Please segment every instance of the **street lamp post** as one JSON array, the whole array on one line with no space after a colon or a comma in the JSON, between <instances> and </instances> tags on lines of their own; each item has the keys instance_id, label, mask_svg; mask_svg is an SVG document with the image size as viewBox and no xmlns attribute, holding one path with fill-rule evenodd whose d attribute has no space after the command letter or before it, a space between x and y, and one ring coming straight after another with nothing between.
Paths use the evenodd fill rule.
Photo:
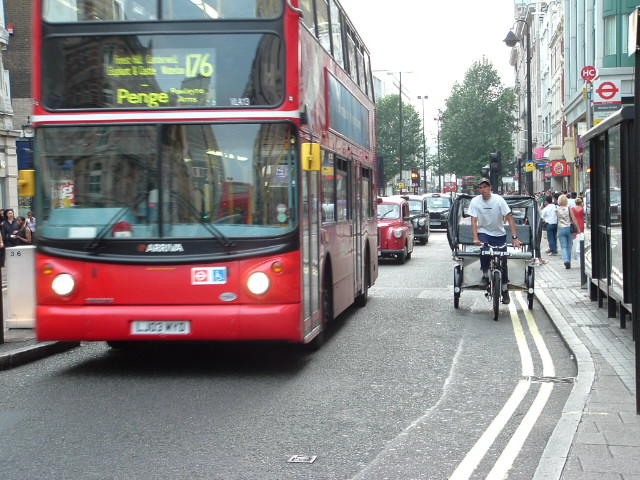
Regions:
<instances>
[{"instance_id":1,"label":"street lamp post","mask_svg":"<svg viewBox=\"0 0 640 480\"><path fill-rule=\"evenodd\" d=\"M386 73L389 75L395 75L397 72L399 79L399 156L400 182L398 183L403 183L403 119L403 106L402 97L403 93L402 86L402 76L403 72L401 71L395 72L391 71ZM409 71L403 73L414 73Z\"/></svg>"},{"instance_id":2,"label":"street lamp post","mask_svg":"<svg viewBox=\"0 0 640 480\"><path fill-rule=\"evenodd\" d=\"M426 143L425 130L424 107L424 100L429 98L424 95L422 96L418 96L417 98L422 100L422 125L423 147L423 183L422 188L424 193L427 193L426 186L427 177L426 174Z\"/></svg>"},{"instance_id":3,"label":"street lamp post","mask_svg":"<svg viewBox=\"0 0 640 480\"><path fill-rule=\"evenodd\" d=\"M520 22L526 25L525 47L526 65L526 83L527 87L526 96L527 149L525 162L533 161L532 129L531 106L531 56L530 33L530 27L528 22L523 19L518 19L514 24L504 40L505 44L512 48L518 43L522 44L522 38L515 35L513 31L513 26ZM526 178L528 194L533 195L533 172L526 172Z\"/></svg>"},{"instance_id":4,"label":"street lamp post","mask_svg":"<svg viewBox=\"0 0 640 480\"><path fill-rule=\"evenodd\" d=\"M440 127L441 117L439 116L433 120L437 122L437 146L438 168L438 186L439 192L442 192L441 175L441 155L440 150L441 152L440 145Z\"/></svg>"}]
</instances>

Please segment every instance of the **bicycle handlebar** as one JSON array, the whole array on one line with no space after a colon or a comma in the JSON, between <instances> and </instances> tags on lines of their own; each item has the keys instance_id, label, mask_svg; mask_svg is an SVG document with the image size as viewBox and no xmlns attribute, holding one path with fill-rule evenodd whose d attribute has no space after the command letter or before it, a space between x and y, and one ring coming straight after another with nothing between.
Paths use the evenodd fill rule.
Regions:
<instances>
[{"instance_id":1,"label":"bicycle handlebar","mask_svg":"<svg viewBox=\"0 0 640 480\"><path fill-rule=\"evenodd\" d=\"M489 248L486 250L481 250L480 253L481 255L494 256L511 256L512 252L500 250L513 245L507 243L503 245L499 246L492 246L487 243L483 243L482 248Z\"/></svg>"}]
</instances>

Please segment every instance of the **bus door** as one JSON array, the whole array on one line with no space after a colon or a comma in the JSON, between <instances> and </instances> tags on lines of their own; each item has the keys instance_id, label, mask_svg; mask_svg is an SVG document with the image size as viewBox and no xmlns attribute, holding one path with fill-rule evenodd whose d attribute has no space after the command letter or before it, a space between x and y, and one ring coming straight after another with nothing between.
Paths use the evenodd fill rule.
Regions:
<instances>
[{"instance_id":1,"label":"bus door","mask_svg":"<svg viewBox=\"0 0 640 480\"><path fill-rule=\"evenodd\" d=\"M319 300L320 296L319 279L319 206L318 172L310 171L301 171L301 193L302 197L301 206L301 230L302 242L301 246L302 268L302 280L303 318L304 322L303 337L305 337L320 325L320 313Z\"/></svg>"},{"instance_id":2,"label":"bus door","mask_svg":"<svg viewBox=\"0 0 640 480\"><path fill-rule=\"evenodd\" d=\"M362 241L363 224L362 205L362 173L361 162L354 158L351 164L353 169L350 176L352 180L350 181L352 196L352 203L353 241L353 245L354 253L353 257L354 279L354 286L356 291L358 291L363 281L363 272L361 267L363 262Z\"/></svg>"},{"instance_id":3,"label":"bus door","mask_svg":"<svg viewBox=\"0 0 640 480\"><path fill-rule=\"evenodd\" d=\"M336 214L335 236L331 245L332 255L332 269L334 284L334 314L338 314L348 307L353 302L354 294L354 246L353 242L354 228L353 213L354 209L353 200L353 162L343 157L336 156L335 164Z\"/></svg>"}]
</instances>

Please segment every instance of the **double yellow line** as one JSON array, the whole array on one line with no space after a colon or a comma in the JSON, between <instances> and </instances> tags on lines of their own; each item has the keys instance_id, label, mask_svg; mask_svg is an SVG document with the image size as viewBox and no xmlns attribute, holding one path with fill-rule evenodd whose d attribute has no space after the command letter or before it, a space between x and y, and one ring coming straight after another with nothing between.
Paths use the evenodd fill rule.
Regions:
<instances>
[{"instance_id":1,"label":"double yellow line","mask_svg":"<svg viewBox=\"0 0 640 480\"><path fill-rule=\"evenodd\" d=\"M509 307L513 328L521 359L522 375L512 394L498 414L450 477L451 480L468 479L477 467L524 399L530 388L534 373L533 360L515 304L511 303ZM553 390L553 383L544 382L529 409L488 475L487 479L504 479L507 475L547 402ZM553 362L539 329L520 292L515 292L514 295L520 304L526 319L528 327L542 361L543 377L555 377L555 369Z\"/></svg>"}]
</instances>

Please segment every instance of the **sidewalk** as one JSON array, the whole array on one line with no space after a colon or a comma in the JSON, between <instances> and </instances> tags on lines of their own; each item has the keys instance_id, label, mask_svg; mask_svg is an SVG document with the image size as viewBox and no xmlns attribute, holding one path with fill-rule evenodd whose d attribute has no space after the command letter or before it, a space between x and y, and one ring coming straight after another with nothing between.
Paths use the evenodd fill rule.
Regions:
<instances>
[{"instance_id":1,"label":"sidewalk","mask_svg":"<svg viewBox=\"0 0 640 480\"><path fill-rule=\"evenodd\" d=\"M560 420L546 447L535 476L539 480L559 479L566 480L640 479L640 415L636 415L635 352L630 322L627 330L620 329L618 318L607 318L607 310L589 299L588 289L581 289L579 263L574 261L572 269L565 269L561 256L544 256L550 263L536 268L536 296L572 352L578 365L578 375ZM33 329L12 329L5 332L5 343L0 345L0 371L79 346L79 342L37 342Z\"/></svg>"},{"instance_id":2,"label":"sidewalk","mask_svg":"<svg viewBox=\"0 0 640 480\"><path fill-rule=\"evenodd\" d=\"M4 332L4 343L0 345L0 371L15 367L38 359L74 348L80 345L80 342L38 342L35 337L35 331L32 329L9 329Z\"/></svg>"},{"instance_id":3,"label":"sidewalk","mask_svg":"<svg viewBox=\"0 0 640 480\"><path fill-rule=\"evenodd\" d=\"M581 289L579 261L572 261L572 269L565 269L561 254L557 256L542 256L550 262L536 268L536 296L572 352L578 365L578 373L574 387L564 408L563 415L547 445L535 477L541 479L583 480L588 479L640 479L640 416L636 414L635 346L632 337L631 322L627 322L628 329L619 328L619 318L607 318L607 308L598 308L597 302L589 300L589 289Z\"/></svg>"}]
</instances>

